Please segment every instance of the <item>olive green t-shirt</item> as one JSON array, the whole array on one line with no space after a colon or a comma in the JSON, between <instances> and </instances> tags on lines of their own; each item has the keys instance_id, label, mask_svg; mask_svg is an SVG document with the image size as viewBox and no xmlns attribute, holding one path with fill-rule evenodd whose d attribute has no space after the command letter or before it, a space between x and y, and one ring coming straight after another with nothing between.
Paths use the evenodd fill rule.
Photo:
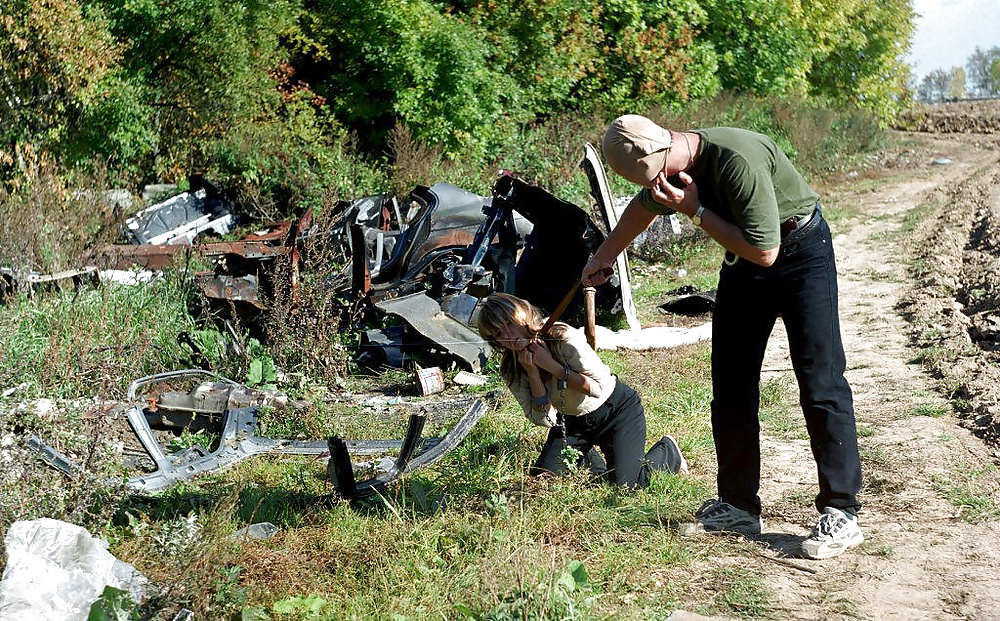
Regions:
<instances>
[{"instance_id":1,"label":"olive green t-shirt","mask_svg":"<svg viewBox=\"0 0 1000 621\"><path fill-rule=\"evenodd\" d=\"M765 250L780 246L780 223L791 217L811 214L819 197L772 139L762 134L738 128L718 127L693 131L701 137L696 161L689 173L697 187L701 204L725 220L735 223L742 231L744 239L753 246ZM656 214L671 213L671 209L655 201L649 189L645 189L637 196L643 207Z\"/></svg>"}]
</instances>

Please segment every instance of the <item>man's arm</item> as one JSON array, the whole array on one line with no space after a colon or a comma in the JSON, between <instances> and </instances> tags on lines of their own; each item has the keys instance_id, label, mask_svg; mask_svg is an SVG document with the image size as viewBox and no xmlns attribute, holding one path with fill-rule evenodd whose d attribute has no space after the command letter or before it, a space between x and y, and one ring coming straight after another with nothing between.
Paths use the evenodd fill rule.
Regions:
<instances>
[{"instance_id":1,"label":"man's arm","mask_svg":"<svg viewBox=\"0 0 1000 621\"><path fill-rule=\"evenodd\" d=\"M581 277L582 284L586 286L595 286L605 283L612 272L612 267L617 257L635 237L647 229L652 222L657 216L643 207L637 197L633 197L627 206L617 224L584 268Z\"/></svg>"},{"instance_id":2,"label":"man's arm","mask_svg":"<svg viewBox=\"0 0 1000 621\"><path fill-rule=\"evenodd\" d=\"M741 229L734 224L725 220L708 210L704 210L702 217L701 228L713 239L724 248L742 258L765 267L771 266L777 258L779 253L779 248L763 250L750 244L744 239ZM688 216L693 215L693 211Z\"/></svg>"}]
</instances>

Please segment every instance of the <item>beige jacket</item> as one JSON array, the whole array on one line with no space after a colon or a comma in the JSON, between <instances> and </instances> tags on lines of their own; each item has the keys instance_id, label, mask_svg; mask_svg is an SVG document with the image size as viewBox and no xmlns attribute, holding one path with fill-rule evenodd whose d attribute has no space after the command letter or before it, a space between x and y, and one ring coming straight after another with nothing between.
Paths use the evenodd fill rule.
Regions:
<instances>
[{"instance_id":1,"label":"beige jacket","mask_svg":"<svg viewBox=\"0 0 1000 621\"><path fill-rule=\"evenodd\" d=\"M581 373L589 378L593 394L584 394L569 388L562 389L558 387L559 381L550 375L545 382L551 405L559 412L565 415L578 416L589 414L604 404L616 387L616 379L608 366L589 345L582 330L566 326L566 341L549 342L550 349L555 359L569 366L571 370ZM552 427L552 420L546 420L543 412L531 408L532 397L528 377L518 365L519 373L513 378L506 379L507 384L513 395L522 407L527 417L535 424L548 427Z\"/></svg>"}]
</instances>

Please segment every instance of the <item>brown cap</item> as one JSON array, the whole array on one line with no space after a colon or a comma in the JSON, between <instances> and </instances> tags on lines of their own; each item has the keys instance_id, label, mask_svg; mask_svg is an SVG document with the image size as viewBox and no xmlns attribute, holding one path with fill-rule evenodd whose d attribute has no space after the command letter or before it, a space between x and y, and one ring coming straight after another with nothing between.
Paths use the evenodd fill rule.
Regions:
<instances>
[{"instance_id":1,"label":"brown cap","mask_svg":"<svg viewBox=\"0 0 1000 621\"><path fill-rule=\"evenodd\" d=\"M672 143L670 132L645 117L637 115L623 115L614 120L608 128L603 138L602 146L605 157L610 167L623 177L634 183L648 187L665 166L667 153Z\"/></svg>"}]
</instances>

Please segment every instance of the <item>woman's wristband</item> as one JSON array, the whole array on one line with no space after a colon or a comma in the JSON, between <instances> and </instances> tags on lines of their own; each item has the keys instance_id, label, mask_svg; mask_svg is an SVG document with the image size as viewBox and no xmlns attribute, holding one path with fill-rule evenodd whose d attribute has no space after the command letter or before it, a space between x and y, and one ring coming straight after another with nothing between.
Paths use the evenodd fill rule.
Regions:
<instances>
[{"instance_id":1,"label":"woman's wristband","mask_svg":"<svg viewBox=\"0 0 1000 621\"><path fill-rule=\"evenodd\" d=\"M570 371L569 365L563 365L564 374L562 379L557 380L557 385L560 390L565 390L568 386L568 378Z\"/></svg>"},{"instance_id":2,"label":"woman's wristband","mask_svg":"<svg viewBox=\"0 0 1000 621\"><path fill-rule=\"evenodd\" d=\"M535 409L544 409L548 406L549 402L549 398L547 393L540 396L531 396L531 406Z\"/></svg>"}]
</instances>

